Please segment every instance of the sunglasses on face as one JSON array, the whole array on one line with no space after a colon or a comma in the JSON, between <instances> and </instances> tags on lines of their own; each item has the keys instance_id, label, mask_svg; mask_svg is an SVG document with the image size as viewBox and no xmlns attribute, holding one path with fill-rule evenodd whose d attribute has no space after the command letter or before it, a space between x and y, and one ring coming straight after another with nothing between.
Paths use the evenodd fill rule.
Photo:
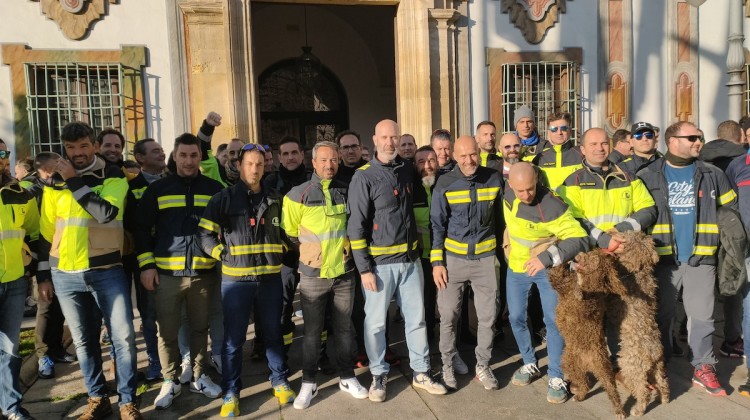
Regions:
<instances>
[{"instance_id":1,"label":"sunglasses on face","mask_svg":"<svg viewBox=\"0 0 750 420\"><path fill-rule=\"evenodd\" d=\"M567 125L562 125L560 126L550 126L549 129L550 132L555 133L559 130L562 132L566 132L568 131L570 127Z\"/></svg>"},{"instance_id":2,"label":"sunglasses on face","mask_svg":"<svg viewBox=\"0 0 750 420\"><path fill-rule=\"evenodd\" d=\"M503 146L504 150L509 151L512 149L513 150L519 150L521 149L521 145L519 144L514 144L512 145L507 145Z\"/></svg>"},{"instance_id":3,"label":"sunglasses on face","mask_svg":"<svg viewBox=\"0 0 750 420\"><path fill-rule=\"evenodd\" d=\"M10 151L0 151L0 159L5 159L9 157L11 153Z\"/></svg>"},{"instance_id":4,"label":"sunglasses on face","mask_svg":"<svg viewBox=\"0 0 750 420\"><path fill-rule=\"evenodd\" d=\"M649 140L651 140L655 138L655 133L653 132L640 132L632 135L632 137L636 140L640 140L644 138L644 137Z\"/></svg>"},{"instance_id":5,"label":"sunglasses on face","mask_svg":"<svg viewBox=\"0 0 750 420\"><path fill-rule=\"evenodd\" d=\"M672 136L676 138L686 139L690 142L693 143L699 140L703 143L704 140L702 135L681 135L683 136L677 135Z\"/></svg>"}]
</instances>

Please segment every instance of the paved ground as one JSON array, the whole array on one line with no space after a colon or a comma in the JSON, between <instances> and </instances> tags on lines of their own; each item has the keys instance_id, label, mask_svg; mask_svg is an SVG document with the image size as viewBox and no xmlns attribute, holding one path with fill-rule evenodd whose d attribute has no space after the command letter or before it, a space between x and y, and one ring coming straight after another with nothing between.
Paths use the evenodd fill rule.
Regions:
<instances>
[{"instance_id":1,"label":"paved ground","mask_svg":"<svg viewBox=\"0 0 750 420\"><path fill-rule=\"evenodd\" d=\"M387 389L388 398L385 403L373 403L366 400L357 400L338 390L337 380L332 374L320 374L320 390L309 409L301 411L289 406L280 407L272 394L263 362L250 361L250 349L246 348L245 367L242 378L245 386L241 396L241 413L243 418L314 419L352 418L359 419L486 419L501 417L517 419L589 419L614 418L604 391L596 385L585 402L570 401L559 406L546 403L546 377L526 387L516 387L510 384L511 374L520 366L515 343L507 326L505 339L496 346L491 365L502 386L499 391L487 391L469 376L459 377L459 390L446 396L433 396L411 387L406 345L401 341L394 342L393 348L403 358L402 366L392 369ZM746 380L747 372L741 359L721 359L718 368L720 379L729 385L729 397L712 397L690 384L692 370L686 358L673 359L669 367L670 383L673 401L664 406L652 401L645 417L653 419L728 419L746 420L750 418L750 398L739 395L735 389ZM25 365L25 379L32 383L24 398L26 408L38 419L54 419L76 417L81 414L85 405L84 384L77 364L56 366L58 377L53 380L32 380L36 361L32 358ZM221 400L210 400L203 396L189 393L186 387L169 410L155 411L152 404L159 387L159 383L150 385L140 398L140 407L146 418L163 419L218 417ZM295 373L290 379L295 390L299 388L301 379L300 358L301 340L296 336L291 353L290 367ZM146 366L144 341L138 333L139 367L143 370ZM369 386L371 377L367 369L359 369L355 372L363 385ZM472 365L474 358L472 347L462 346L461 353L467 364ZM403 336L403 325L395 324L391 331L394 336ZM539 347L540 366L546 366L545 348ZM439 354L433 352L432 361L435 371L440 367ZM297 335L301 335L303 319L298 319ZM218 382L219 376L209 368L209 374ZM626 401L626 410L633 406L631 399ZM722 324L717 322L717 333L721 331ZM718 335L715 341L717 346L721 339ZM717 309L717 321L722 317ZM431 348L437 349L436 341Z\"/></svg>"}]
</instances>

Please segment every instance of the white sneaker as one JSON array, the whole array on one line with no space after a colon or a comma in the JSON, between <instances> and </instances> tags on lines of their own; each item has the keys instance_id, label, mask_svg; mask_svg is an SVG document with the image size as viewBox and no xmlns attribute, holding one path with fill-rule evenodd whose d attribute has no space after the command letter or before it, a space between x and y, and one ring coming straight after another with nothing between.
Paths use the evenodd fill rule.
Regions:
<instances>
[{"instance_id":1,"label":"white sneaker","mask_svg":"<svg viewBox=\"0 0 750 420\"><path fill-rule=\"evenodd\" d=\"M220 396L222 392L221 387L214 383L211 378L204 374L202 374L198 380L190 383L190 391L194 393L200 393L210 398L214 399Z\"/></svg>"},{"instance_id":2,"label":"white sneaker","mask_svg":"<svg viewBox=\"0 0 750 420\"><path fill-rule=\"evenodd\" d=\"M181 385L170 380L165 380L162 385L160 391L155 400L154 405L156 409L165 409L171 406L174 398L180 395L181 391Z\"/></svg>"},{"instance_id":3,"label":"white sneaker","mask_svg":"<svg viewBox=\"0 0 750 420\"><path fill-rule=\"evenodd\" d=\"M469 368L461 358L457 351L454 355L453 360L453 366L454 372L460 374L464 375L469 373Z\"/></svg>"},{"instance_id":4,"label":"white sneaker","mask_svg":"<svg viewBox=\"0 0 750 420\"><path fill-rule=\"evenodd\" d=\"M190 358L188 357L183 358L180 366L181 368L181 373L179 377L179 380L181 384L191 383L193 379L193 370Z\"/></svg>"},{"instance_id":5,"label":"white sneaker","mask_svg":"<svg viewBox=\"0 0 750 420\"><path fill-rule=\"evenodd\" d=\"M219 355L213 355L213 353L209 359L209 360L208 364L220 375L222 375L222 363L221 356Z\"/></svg>"},{"instance_id":6,"label":"white sneaker","mask_svg":"<svg viewBox=\"0 0 750 420\"><path fill-rule=\"evenodd\" d=\"M343 379L340 380L339 385L340 389L351 394L354 398L359 399L368 399L368 390L360 384L356 377L351 378Z\"/></svg>"},{"instance_id":7,"label":"white sneaker","mask_svg":"<svg viewBox=\"0 0 750 420\"><path fill-rule=\"evenodd\" d=\"M317 395L318 391L316 383L306 382L302 382L301 388L294 401L293 405L295 409L304 409L308 408L313 398Z\"/></svg>"}]
</instances>

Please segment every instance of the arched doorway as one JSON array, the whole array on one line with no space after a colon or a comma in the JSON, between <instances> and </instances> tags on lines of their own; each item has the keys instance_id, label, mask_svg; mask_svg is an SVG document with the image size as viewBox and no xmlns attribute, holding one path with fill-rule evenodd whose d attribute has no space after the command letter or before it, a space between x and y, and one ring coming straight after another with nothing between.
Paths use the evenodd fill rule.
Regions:
<instances>
[{"instance_id":1,"label":"arched doorway","mask_svg":"<svg viewBox=\"0 0 750 420\"><path fill-rule=\"evenodd\" d=\"M346 93L339 79L326 66L321 66L318 76L311 80L304 80L299 77L294 57L282 60L272 65L259 75L258 92L261 124L261 141L275 148L284 136L293 136L299 138L304 147L309 150L317 141L333 141L336 133L349 127L348 103Z\"/></svg>"}]
</instances>

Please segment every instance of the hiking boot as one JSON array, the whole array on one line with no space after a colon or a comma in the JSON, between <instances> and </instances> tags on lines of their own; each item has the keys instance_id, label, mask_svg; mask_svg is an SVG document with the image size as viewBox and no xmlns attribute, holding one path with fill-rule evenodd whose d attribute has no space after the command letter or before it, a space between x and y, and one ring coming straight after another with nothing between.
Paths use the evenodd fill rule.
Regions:
<instances>
[{"instance_id":1,"label":"hiking boot","mask_svg":"<svg viewBox=\"0 0 750 420\"><path fill-rule=\"evenodd\" d=\"M377 402L381 402L385 401L386 395L386 391L387 375L374 375L372 383L369 389L368 397L370 401Z\"/></svg>"},{"instance_id":2,"label":"hiking boot","mask_svg":"<svg viewBox=\"0 0 750 420\"><path fill-rule=\"evenodd\" d=\"M568 394L567 385L563 379L559 378L550 378L548 382L548 386L547 401L551 403L556 404L564 403L568 398Z\"/></svg>"},{"instance_id":3,"label":"hiking boot","mask_svg":"<svg viewBox=\"0 0 750 420\"><path fill-rule=\"evenodd\" d=\"M352 377L345 379L341 379L339 383L340 390L347 392L357 399L368 399L368 390L362 386L359 382L356 377Z\"/></svg>"},{"instance_id":4,"label":"hiking boot","mask_svg":"<svg viewBox=\"0 0 750 420\"><path fill-rule=\"evenodd\" d=\"M181 394L181 385L170 380L165 380L162 385L159 393L156 398L154 402L154 407L157 409L165 409L171 406L173 399Z\"/></svg>"},{"instance_id":5,"label":"hiking boot","mask_svg":"<svg viewBox=\"0 0 750 420\"><path fill-rule=\"evenodd\" d=\"M738 387L739 394L748 397L750 397L750 377L749 377L746 383Z\"/></svg>"},{"instance_id":6,"label":"hiking boot","mask_svg":"<svg viewBox=\"0 0 750 420\"><path fill-rule=\"evenodd\" d=\"M457 389L457 381L455 375L455 371L453 365L449 364L444 364L442 370L442 376L444 385L449 388L453 389Z\"/></svg>"},{"instance_id":7,"label":"hiking boot","mask_svg":"<svg viewBox=\"0 0 750 420\"><path fill-rule=\"evenodd\" d=\"M529 385L534 379L541 377L541 373L535 363L530 363L523 366L516 371L513 375L512 380L512 385L523 386Z\"/></svg>"},{"instance_id":8,"label":"hiking boot","mask_svg":"<svg viewBox=\"0 0 750 420\"><path fill-rule=\"evenodd\" d=\"M88 400L87 406L84 412L77 420L96 420L105 419L113 413L110 401L108 397L89 397Z\"/></svg>"},{"instance_id":9,"label":"hiking boot","mask_svg":"<svg viewBox=\"0 0 750 420\"><path fill-rule=\"evenodd\" d=\"M274 387L274 394L278 399L280 404L283 405L288 403L294 401L296 395L287 382L282 384Z\"/></svg>"},{"instance_id":10,"label":"hiking boot","mask_svg":"<svg viewBox=\"0 0 750 420\"><path fill-rule=\"evenodd\" d=\"M447 394L447 390L444 385L434 380L429 372L414 372L413 376L412 385L417 388L425 389L429 393L435 395L443 395Z\"/></svg>"},{"instance_id":11,"label":"hiking boot","mask_svg":"<svg viewBox=\"0 0 750 420\"><path fill-rule=\"evenodd\" d=\"M201 374L197 381L191 382L190 387L190 392L203 394L203 395L212 399L218 398L221 395L222 391L221 387L213 382L211 378L204 374Z\"/></svg>"},{"instance_id":12,"label":"hiking boot","mask_svg":"<svg viewBox=\"0 0 750 420\"><path fill-rule=\"evenodd\" d=\"M740 338L732 343L725 341L722 344L719 350L719 352L722 356L730 358L742 358L744 355L744 342L742 338Z\"/></svg>"},{"instance_id":13,"label":"hiking boot","mask_svg":"<svg viewBox=\"0 0 750 420\"><path fill-rule=\"evenodd\" d=\"M300 390L297 396L294 401L293 407L296 409L304 409L308 408L310 404L312 399L317 396L318 390L316 384L311 382L302 382Z\"/></svg>"},{"instance_id":14,"label":"hiking boot","mask_svg":"<svg viewBox=\"0 0 750 420\"><path fill-rule=\"evenodd\" d=\"M187 384L193 380L193 370L190 358L191 357L187 356L182 359L180 367L181 369L181 373L179 377L179 382L182 384Z\"/></svg>"},{"instance_id":15,"label":"hiking boot","mask_svg":"<svg viewBox=\"0 0 750 420\"><path fill-rule=\"evenodd\" d=\"M727 394L725 390L719 382L713 365L708 364L704 364L696 368L692 380L693 384L704 388L709 395L718 396L726 396Z\"/></svg>"},{"instance_id":16,"label":"hiking boot","mask_svg":"<svg viewBox=\"0 0 750 420\"><path fill-rule=\"evenodd\" d=\"M476 373L476 379L480 381L486 390L494 390L499 388L499 384L492 371L487 365L476 365L475 371Z\"/></svg>"},{"instance_id":17,"label":"hiking boot","mask_svg":"<svg viewBox=\"0 0 750 420\"><path fill-rule=\"evenodd\" d=\"M146 370L145 379L148 381L153 381L158 380L163 378L161 372L162 367L158 358L157 359L149 358L148 362L148 366Z\"/></svg>"},{"instance_id":18,"label":"hiking boot","mask_svg":"<svg viewBox=\"0 0 750 420\"><path fill-rule=\"evenodd\" d=\"M120 416L121 420L142 420L143 417L138 409L135 404L131 402L120 406Z\"/></svg>"},{"instance_id":19,"label":"hiking boot","mask_svg":"<svg viewBox=\"0 0 750 420\"><path fill-rule=\"evenodd\" d=\"M457 351L453 356L452 363L454 371L454 372L463 375L465 375L469 373L469 369L465 362L462 359L458 353Z\"/></svg>"},{"instance_id":20,"label":"hiking boot","mask_svg":"<svg viewBox=\"0 0 750 420\"><path fill-rule=\"evenodd\" d=\"M46 355L38 360L38 374L39 378L44 379L50 379L54 378L55 374L54 367L54 363L51 358Z\"/></svg>"},{"instance_id":21,"label":"hiking boot","mask_svg":"<svg viewBox=\"0 0 750 420\"><path fill-rule=\"evenodd\" d=\"M240 415L239 406L239 399L234 395L229 394L224 397L223 403L220 410L220 417L237 417Z\"/></svg>"}]
</instances>

